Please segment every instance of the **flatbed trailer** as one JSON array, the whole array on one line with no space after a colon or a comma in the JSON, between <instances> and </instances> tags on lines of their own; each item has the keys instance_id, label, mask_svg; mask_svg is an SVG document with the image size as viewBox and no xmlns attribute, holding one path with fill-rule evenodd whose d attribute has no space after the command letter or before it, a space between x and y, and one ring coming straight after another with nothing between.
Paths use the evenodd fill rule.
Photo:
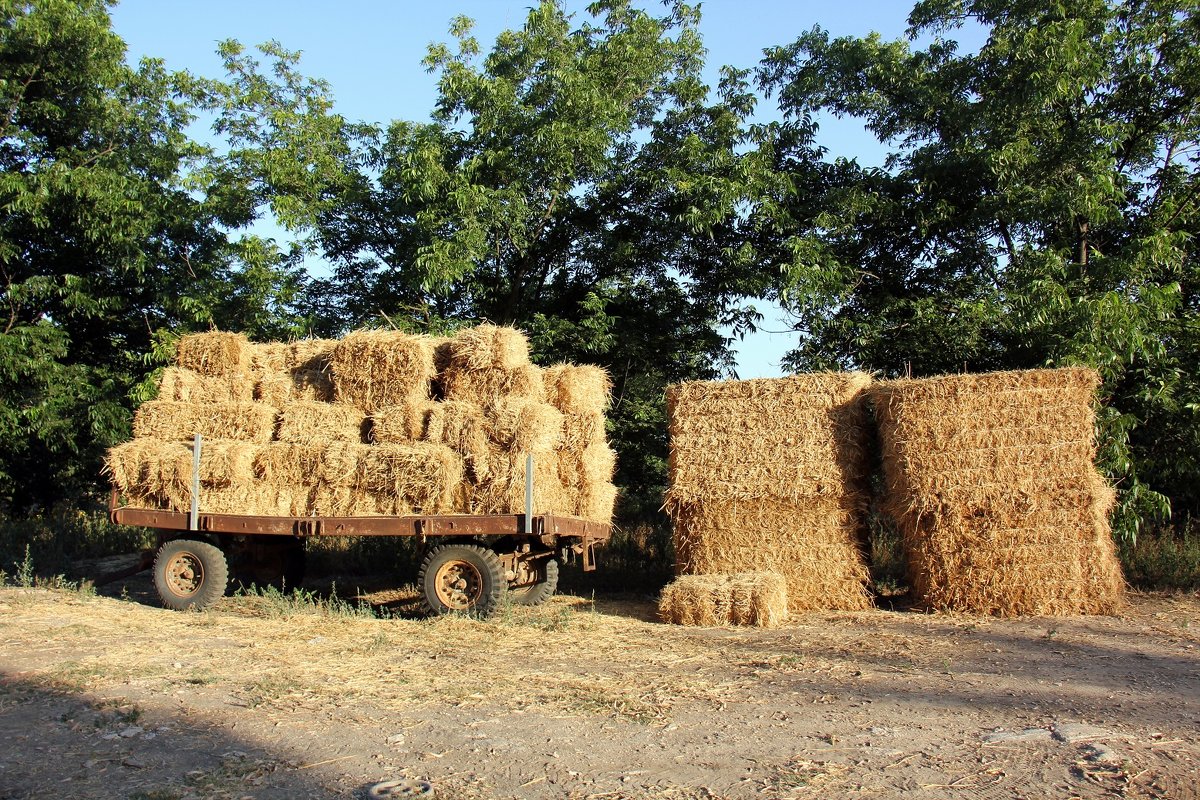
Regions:
<instances>
[{"instance_id":1,"label":"flatbed trailer","mask_svg":"<svg viewBox=\"0 0 1200 800\"><path fill-rule=\"evenodd\" d=\"M302 576L306 540L333 536L418 538L424 551L417 578L426 604L435 613L468 612L486 616L493 611L505 590L516 603L534 605L548 600L557 587L559 561L576 556L585 572L596 569L595 548L612 536L609 524L567 515L530 513L532 486L527 491L526 514L488 515L461 514L352 517L318 516L265 516L205 513L194 504L190 512L121 505L115 488L110 502L110 518L114 523L156 529L159 541L152 563L156 588L163 605L177 610L206 608L226 593L231 572L294 588Z\"/></svg>"}]
</instances>

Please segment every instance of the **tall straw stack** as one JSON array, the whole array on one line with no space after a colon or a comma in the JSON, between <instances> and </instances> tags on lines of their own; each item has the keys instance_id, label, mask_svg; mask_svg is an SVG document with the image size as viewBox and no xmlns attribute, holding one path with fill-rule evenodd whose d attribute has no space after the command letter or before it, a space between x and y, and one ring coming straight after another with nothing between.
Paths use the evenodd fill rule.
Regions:
<instances>
[{"instance_id":1,"label":"tall straw stack","mask_svg":"<svg viewBox=\"0 0 1200 800\"><path fill-rule=\"evenodd\" d=\"M876 385L873 393L882 444L886 489L885 507L901 526L913 589L921 602L930 608L1007 616L1111 613L1120 607L1125 589L1107 517L1115 496L1095 469L1093 399L1099 378L1092 370L1068 368L893 381Z\"/></svg>"},{"instance_id":2,"label":"tall straw stack","mask_svg":"<svg viewBox=\"0 0 1200 800\"><path fill-rule=\"evenodd\" d=\"M669 388L667 396L671 445L666 508L673 518L678 573L696 575L766 570L782 575L787 587L789 607L794 611L821 609L857 610L868 606L867 570L859 544L864 526L869 431L865 392L871 378L863 373L825 373L776 379L687 383Z\"/></svg>"}]
</instances>

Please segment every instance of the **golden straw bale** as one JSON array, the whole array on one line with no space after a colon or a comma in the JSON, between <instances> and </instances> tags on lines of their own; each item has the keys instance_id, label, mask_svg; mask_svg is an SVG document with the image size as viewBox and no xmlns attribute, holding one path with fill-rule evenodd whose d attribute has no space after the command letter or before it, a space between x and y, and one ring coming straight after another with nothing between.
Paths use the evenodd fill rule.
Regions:
<instances>
[{"instance_id":1,"label":"golden straw bale","mask_svg":"<svg viewBox=\"0 0 1200 800\"><path fill-rule=\"evenodd\" d=\"M279 442L275 441L261 446L255 457L253 469L255 477L265 485L283 488L310 484L320 478L327 446L319 444Z\"/></svg>"},{"instance_id":2,"label":"golden straw bale","mask_svg":"<svg viewBox=\"0 0 1200 800\"><path fill-rule=\"evenodd\" d=\"M165 367L160 382L158 400L194 403L204 403L249 401L253 400L253 384L245 375L238 374L215 376L208 376L178 367Z\"/></svg>"},{"instance_id":3,"label":"golden straw bale","mask_svg":"<svg viewBox=\"0 0 1200 800\"><path fill-rule=\"evenodd\" d=\"M266 343L253 343L249 345L249 371L257 377L268 373L286 372L290 368L288 364L288 344L280 342L270 342Z\"/></svg>"},{"instance_id":4,"label":"golden straw bale","mask_svg":"<svg viewBox=\"0 0 1200 800\"><path fill-rule=\"evenodd\" d=\"M604 441L590 445L582 450L561 449L557 451L560 475L565 485L580 491L586 486L609 483L613 481L616 465L616 454Z\"/></svg>"},{"instance_id":5,"label":"golden straw bale","mask_svg":"<svg viewBox=\"0 0 1200 800\"><path fill-rule=\"evenodd\" d=\"M366 415L357 407L345 404L310 401L295 401L281 407L277 432L277 441L304 444L320 444L332 442L362 442L368 421Z\"/></svg>"},{"instance_id":6,"label":"golden straw bale","mask_svg":"<svg viewBox=\"0 0 1200 800\"><path fill-rule=\"evenodd\" d=\"M364 469L363 464L368 454L373 448L383 446L346 442L333 442L322 448L320 468L313 476L322 483L334 486L353 488L361 487L364 482Z\"/></svg>"},{"instance_id":7,"label":"golden straw bale","mask_svg":"<svg viewBox=\"0 0 1200 800\"><path fill-rule=\"evenodd\" d=\"M380 444L369 447L361 461L362 485L368 493L376 494L376 499L387 514L440 513L450 512L455 487L463 480L463 460L448 447L425 442L408 444Z\"/></svg>"},{"instance_id":8,"label":"golden straw bale","mask_svg":"<svg viewBox=\"0 0 1200 800\"><path fill-rule=\"evenodd\" d=\"M430 337L385 330L360 330L347 335L333 347L328 363L337 402L355 405L369 413L385 406L398 404L409 400L426 399L430 396L430 382L434 374L432 341Z\"/></svg>"},{"instance_id":9,"label":"golden straw bale","mask_svg":"<svg viewBox=\"0 0 1200 800\"><path fill-rule=\"evenodd\" d=\"M561 442L564 423L563 414L549 404L536 400L520 398L506 398L493 403L487 418L488 435L493 442L503 450L515 453L548 454Z\"/></svg>"},{"instance_id":10,"label":"golden straw bale","mask_svg":"<svg viewBox=\"0 0 1200 800\"><path fill-rule=\"evenodd\" d=\"M286 353L285 369L292 371L301 372L306 371L327 373L329 369L333 351L338 344L337 340L330 340L314 338L295 340L287 344Z\"/></svg>"},{"instance_id":11,"label":"golden straw bale","mask_svg":"<svg viewBox=\"0 0 1200 800\"><path fill-rule=\"evenodd\" d=\"M790 608L796 612L815 610L863 610L871 605L866 586L868 575L865 561L858 547L858 531L863 511L857 499L816 497L793 502L778 500L760 501L714 498L701 502L671 501L668 506L675 532L677 575L766 570L780 574L786 582Z\"/></svg>"},{"instance_id":12,"label":"golden straw bale","mask_svg":"<svg viewBox=\"0 0 1200 800\"><path fill-rule=\"evenodd\" d=\"M444 401L433 403L427 421L424 437L426 441L447 446L461 455L468 473L468 480L476 482L485 480L490 474L490 456L491 450L483 411L476 405L462 401Z\"/></svg>"},{"instance_id":13,"label":"golden straw bale","mask_svg":"<svg viewBox=\"0 0 1200 800\"><path fill-rule=\"evenodd\" d=\"M1124 587L1107 518L1115 495L1094 469L1094 393L1100 379L1092 370L1072 368L995 373L885 382L872 391L879 426L886 489L885 508L900 526L915 595L928 608L1007 616L1027 614L1056 615L1115 612L1123 601Z\"/></svg>"},{"instance_id":14,"label":"golden straw bale","mask_svg":"<svg viewBox=\"0 0 1200 800\"><path fill-rule=\"evenodd\" d=\"M486 409L503 399L527 399L543 401L545 397L545 388L541 369L530 363L512 369L492 368L473 370L464 370L452 365L445 370L441 377L444 397L448 400L471 402Z\"/></svg>"},{"instance_id":15,"label":"golden straw bale","mask_svg":"<svg viewBox=\"0 0 1200 800\"><path fill-rule=\"evenodd\" d=\"M526 473L526 455L494 450L490 460L491 470L489 478L470 490L470 511L475 514L523 514L525 509ZM559 476L557 460L553 455L534 456L533 493L534 514L548 513L574 515L578 506L577 496L564 487Z\"/></svg>"},{"instance_id":16,"label":"golden straw bale","mask_svg":"<svg viewBox=\"0 0 1200 800\"><path fill-rule=\"evenodd\" d=\"M512 371L529 364L529 347L528 340L524 333L514 328L497 326L489 324L482 324L475 327L461 330L451 338L448 348L447 368L462 372L486 371L491 370Z\"/></svg>"},{"instance_id":17,"label":"golden straw bale","mask_svg":"<svg viewBox=\"0 0 1200 800\"><path fill-rule=\"evenodd\" d=\"M197 432L207 439L229 439L264 442L271 440L274 434L277 411L273 406L254 402L192 403L157 400L143 403L134 415L133 430L135 437L147 437L168 440L191 440Z\"/></svg>"},{"instance_id":18,"label":"golden straw bale","mask_svg":"<svg viewBox=\"0 0 1200 800\"><path fill-rule=\"evenodd\" d=\"M775 627L786 620L788 613L788 599L786 583L780 575L769 572L747 572L732 574L717 574L681 576L663 589L659 604L659 616L664 622L686 625L713 626L739 625L763 627Z\"/></svg>"},{"instance_id":19,"label":"golden straw bale","mask_svg":"<svg viewBox=\"0 0 1200 800\"><path fill-rule=\"evenodd\" d=\"M177 362L179 366L207 376L222 376L242 374L250 368L251 346L246 336L239 333L213 331L211 332L185 335L179 339L177 354Z\"/></svg>"},{"instance_id":20,"label":"golden straw bale","mask_svg":"<svg viewBox=\"0 0 1200 800\"><path fill-rule=\"evenodd\" d=\"M413 399L404 402L379 408L372 414L372 441L379 443L408 443L420 440L425 436L428 419L438 403L424 399Z\"/></svg>"},{"instance_id":21,"label":"golden straw bale","mask_svg":"<svg viewBox=\"0 0 1200 800\"><path fill-rule=\"evenodd\" d=\"M587 365L557 364L544 370L544 379L547 400L562 412L572 414L602 413L607 406L610 398L612 383L607 371L600 367Z\"/></svg>"},{"instance_id":22,"label":"golden straw bale","mask_svg":"<svg viewBox=\"0 0 1200 800\"><path fill-rule=\"evenodd\" d=\"M186 494L190 497L192 478L192 452L189 446L179 442L143 437L110 448L105 459L105 469L117 490L131 499L137 497L141 502L156 507L161 505L162 498Z\"/></svg>"},{"instance_id":23,"label":"golden straw bale","mask_svg":"<svg viewBox=\"0 0 1200 800\"><path fill-rule=\"evenodd\" d=\"M576 514L583 518L610 524L614 516L618 495L617 487L611 483L587 483L580 489Z\"/></svg>"},{"instance_id":24,"label":"golden straw bale","mask_svg":"<svg viewBox=\"0 0 1200 800\"><path fill-rule=\"evenodd\" d=\"M453 337L445 336L431 336L434 355L434 362L435 372L439 375L449 367L451 362L453 344Z\"/></svg>"},{"instance_id":25,"label":"golden straw bale","mask_svg":"<svg viewBox=\"0 0 1200 800\"><path fill-rule=\"evenodd\" d=\"M254 397L259 401L278 406L297 401L331 402L333 398L333 388L331 379L327 373L313 370L295 370L286 372L267 372L260 375L254 385Z\"/></svg>"},{"instance_id":26,"label":"golden straw bale","mask_svg":"<svg viewBox=\"0 0 1200 800\"><path fill-rule=\"evenodd\" d=\"M581 451L591 445L606 442L606 431L605 418L603 412L593 411L581 413L564 412L562 447L567 450L574 451Z\"/></svg>"}]
</instances>

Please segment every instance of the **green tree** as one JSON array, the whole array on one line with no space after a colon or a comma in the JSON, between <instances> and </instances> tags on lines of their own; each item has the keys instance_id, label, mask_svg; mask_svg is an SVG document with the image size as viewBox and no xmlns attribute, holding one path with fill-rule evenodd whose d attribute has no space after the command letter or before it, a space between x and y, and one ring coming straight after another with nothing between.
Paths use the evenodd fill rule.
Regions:
<instances>
[{"instance_id":1,"label":"green tree","mask_svg":"<svg viewBox=\"0 0 1200 800\"><path fill-rule=\"evenodd\" d=\"M759 250L788 273L787 298L803 337L791 360L795 366L860 366L896 375L1081 363L1097 367L1104 377L1103 462L1122 491L1120 529L1131 536L1141 521L1165 515L1171 498L1177 515L1200 513L1197 477L1197 274L1194 233L1200 220L1200 175L1197 170L1200 81L1200 14L1192 1L1044 4L1013 0L928 0L915 5L906 41L885 42L877 36L832 39L818 28L769 53L759 74L763 87L777 95L784 120L762 132L761 145L781 177L755 208ZM814 113L821 111L858 118L891 149L883 169L826 158L815 142ZM968 25L987 36L978 52L963 52L951 37Z\"/></svg>"},{"instance_id":2,"label":"green tree","mask_svg":"<svg viewBox=\"0 0 1200 800\"><path fill-rule=\"evenodd\" d=\"M300 288L293 263L270 242L255 237L231 238L226 231L250 220L225 197L196 179L211 151L186 137L198 86L186 75L168 73L160 61L146 60L136 69L125 65L125 45L112 31L106 3L96 0L0 0L0 311L0 509L16 513L83 496L100 484L100 456L105 446L128 435L130 395L149 367L143 357L164 332L215 325L269 331L287 325L287 303Z\"/></svg>"}]
</instances>

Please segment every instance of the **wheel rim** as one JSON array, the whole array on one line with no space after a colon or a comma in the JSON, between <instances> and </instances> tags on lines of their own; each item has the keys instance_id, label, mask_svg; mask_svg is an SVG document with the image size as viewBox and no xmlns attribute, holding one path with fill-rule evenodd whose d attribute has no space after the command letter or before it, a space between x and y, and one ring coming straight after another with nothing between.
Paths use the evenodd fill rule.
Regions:
<instances>
[{"instance_id":1,"label":"wheel rim","mask_svg":"<svg viewBox=\"0 0 1200 800\"><path fill-rule=\"evenodd\" d=\"M179 597L188 597L196 593L204 583L204 569L203 564L199 557L189 552L182 552L173 556L167 564L165 571L165 581L167 589L173 594Z\"/></svg>"},{"instance_id":2,"label":"wheel rim","mask_svg":"<svg viewBox=\"0 0 1200 800\"><path fill-rule=\"evenodd\" d=\"M475 565L462 560L452 560L441 566L435 574L434 586L438 600L446 607L455 610L466 610L473 607L483 595L483 575Z\"/></svg>"}]
</instances>

